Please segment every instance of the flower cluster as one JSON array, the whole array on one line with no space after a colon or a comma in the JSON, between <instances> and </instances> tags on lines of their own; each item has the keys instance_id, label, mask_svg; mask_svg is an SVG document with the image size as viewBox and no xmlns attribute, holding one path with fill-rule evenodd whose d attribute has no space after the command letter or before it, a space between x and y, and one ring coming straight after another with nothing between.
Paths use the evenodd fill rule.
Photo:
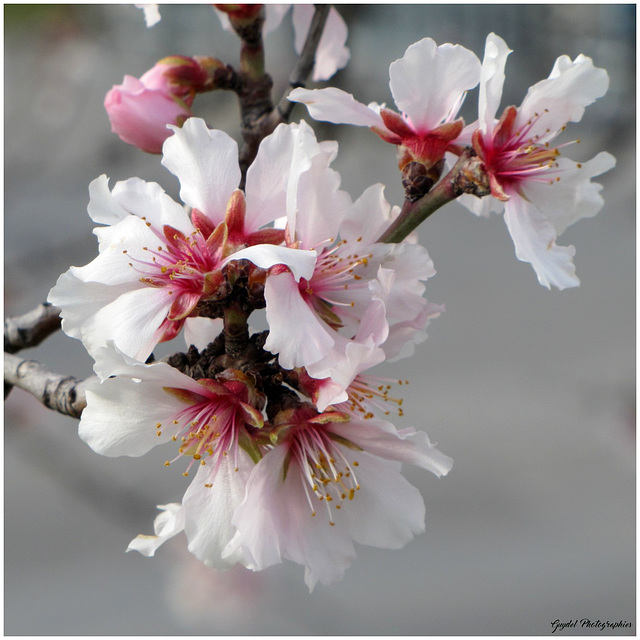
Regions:
<instances>
[{"instance_id":1,"label":"flower cluster","mask_svg":"<svg viewBox=\"0 0 640 640\"><path fill-rule=\"evenodd\" d=\"M257 571L287 559L304 566L308 588L338 581L355 557L354 543L398 549L424 529L424 500L399 472L404 461L444 476L453 464L420 430L396 428L387 418L402 411L388 381L371 376L369 369L386 360L407 357L426 336L427 324L444 310L424 297L425 282L436 273L427 252L408 231L395 242L380 241L437 192L440 205L457 197L480 216L502 208L520 259L531 263L542 285L576 286L571 247L557 247L555 238L579 218L594 215L603 204L593 177L613 167L613 158L604 152L582 165L564 158L552 142L569 121L579 121L586 106L607 92L608 76L587 58L559 58L548 79L532 86L520 107L509 106L497 117L509 48L496 34L488 35L483 62L461 45L438 45L428 37L413 45L390 68L390 85L399 112L375 104L363 105L341 89L293 90L291 100L305 103L312 118L367 127L395 147L407 198L402 209L387 202L380 183L367 188L355 202L340 186L340 176L331 166L338 150L336 142L319 142L308 123L281 124L261 141L254 160L243 175L237 142L189 113L194 94L212 81L210 70L222 68L213 59L176 57L163 61L142 77L134 107L114 88L107 99L110 116L137 113L150 127L132 127L141 133L164 126L167 135L149 135L148 151L162 150L162 164L179 179L181 204L176 202L158 185L135 178L110 186L104 175L90 185L89 215L98 225L99 255L84 267L71 267L54 286L48 300L61 308L64 332L81 340L94 359L97 380L89 385L79 435L100 454L140 456L159 444L174 448L166 466L178 465L192 480L180 504L161 505L153 535L139 535L128 547L150 557L166 539L184 531L190 551L206 564L222 570L238 563ZM343 36L335 33L328 30L316 77L328 77L345 61ZM217 5L230 25L255 19L260 5ZM467 92L479 85L479 119L467 127L457 113ZM155 361L154 347L183 333L189 350ZM249 329L250 315L265 308L267 331ZM294 6L294 24L309 27L308 7ZM274 26L288 7L272 7L266 14Z\"/></svg>"}]
</instances>

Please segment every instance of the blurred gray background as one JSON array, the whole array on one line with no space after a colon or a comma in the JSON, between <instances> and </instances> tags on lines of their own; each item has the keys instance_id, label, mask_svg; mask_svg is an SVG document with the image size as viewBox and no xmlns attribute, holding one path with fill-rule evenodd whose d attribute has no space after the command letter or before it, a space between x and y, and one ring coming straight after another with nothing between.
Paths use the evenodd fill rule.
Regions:
<instances>
[{"instance_id":1,"label":"blurred gray background","mask_svg":"<svg viewBox=\"0 0 640 640\"><path fill-rule=\"evenodd\" d=\"M289 562L255 575L242 569L219 575L190 558L182 535L160 549L155 560L123 552L137 533L151 533L157 505L180 500L188 482L175 468L165 469L166 449L138 459L107 459L94 454L77 436L77 422L48 411L18 389L5 402L5 633L9 635L341 634L360 635L547 635L555 620L625 621L634 625L617 633L635 634L635 5L418 5L340 5L348 26L352 61L333 81L361 100L393 103L388 88L388 65L422 36L463 44L482 56L486 34L495 30L511 47L503 105L519 103L530 85L547 76L557 56L586 54L611 74L609 95L587 109L583 122L569 127L566 139L582 138L566 152L578 161L605 149L617 156L618 168L601 178L606 205L596 218L579 222L562 237L562 244L574 244L581 288L559 292L540 287L530 266L518 261L502 218L478 219L454 203L434 214L419 231L439 273L428 284L428 299L445 304L448 312L431 324L428 338L412 359L378 368L379 374L409 379L400 426L423 428L456 463L446 479L409 467L405 474L421 491L427 507L426 532L398 552L359 547L359 556L342 583L307 594L302 568ZM5 5L5 314L22 314L43 301L60 273L94 258L97 246L86 210L89 182L104 172L114 181L134 176L160 182L177 200L177 182L158 161L112 135L102 104L106 91L126 74L139 76L160 58L174 53L215 55L234 65L239 57L235 36L223 32L210 6L164 6L160 25L147 30L141 11L126 5ZM316 127L320 139L339 139L341 152L335 164L353 198L374 182L384 182L388 200L400 204L402 193L393 149L365 129L323 124ZM59 333L25 354L76 378L91 375L91 361L79 343ZM267 60L279 97L294 60L290 17L267 40ZM195 110L213 126L237 135L237 109L232 94L210 94L196 99ZM472 92L463 108L468 122L473 119L478 93ZM610 634L578 626L562 634ZM308 116L300 106L294 119Z\"/></svg>"}]
</instances>

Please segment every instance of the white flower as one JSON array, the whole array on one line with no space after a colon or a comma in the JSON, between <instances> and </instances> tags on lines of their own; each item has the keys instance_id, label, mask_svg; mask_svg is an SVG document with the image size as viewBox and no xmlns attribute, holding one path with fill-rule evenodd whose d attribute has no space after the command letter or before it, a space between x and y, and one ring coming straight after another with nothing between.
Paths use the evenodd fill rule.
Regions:
<instances>
[{"instance_id":1,"label":"white flower","mask_svg":"<svg viewBox=\"0 0 640 640\"><path fill-rule=\"evenodd\" d=\"M479 200L471 196L463 196L460 201L480 216L502 210L519 259L531 263L541 284L548 288L552 285L560 289L579 285L573 262L574 246L557 246L556 240L568 226L582 218L594 216L602 207L601 186L591 182L592 178L609 170L615 165L615 158L604 151L588 162L577 163L560 156L560 148L565 145L554 146L552 142L565 128L567 122L580 120L587 106L606 93L609 82L607 71L594 67L591 58L580 55L573 61L565 55L558 58L548 78L532 85L519 108L508 106L497 121L496 114L501 100L506 59L510 52L505 42L493 33L487 39L480 84L478 123L467 130L480 161L482 170L488 174L492 197Z\"/></svg>"},{"instance_id":2,"label":"white flower","mask_svg":"<svg viewBox=\"0 0 640 640\"><path fill-rule=\"evenodd\" d=\"M319 154L314 157L315 168L299 176L308 188L299 188L297 204L288 208L288 243L303 250L316 250L318 257L312 274L297 281L286 268L273 268L265 284L266 310L270 331L265 348L279 355L279 363L285 368L305 367L313 378L334 377L346 355L346 339L364 343L370 334L376 349L388 338L395 324L415 323L428 303L422 296L425 288L423 282L434 274L433 264L424 248L415 243L386 244L375 241L398 213L384 198L382 185L373 185L350 207L337 188L338 176L326 171L327 155ZM362 330L363 318L378 318L368 331ZM405 330L405 339L410 340L425 327L415 326L415 334ZM381 315L371 308L383 303Z\"/></svg>"},{"instance_id":3,"label":"white flower","mask_svg":"<svg viewBox=\"0 0 640 640\"><path fill-rule=\"evenodd\" d=\"M316 52L312 78L314 82L327 80L348 63L350 56L349 48L345 45L348 32L346 24L336 9L331 6ZM314 12L314 5L304 4L294 4L292 18L295 37L294 47L297 54L301 54L310 27ZM287 12L292 5L288 4L265 4L265 22L263 28L263 32L265 36L278 28ZM217 14L225 30L233 31L228 15L223 11L216 9Z\"/></svg>"},{"instance_id":4,"label":"white flower","mask_svg":"<svg viewBox=\"0 0 640 640\"><path fill-rule=\"evenodd\" d=\"M425 38L407 48L403 57L390 65L390 88L401 114L374 103L366 105L355 100L352 95L336 88L313 90L298 88L291 92L289 100L306 104L310 115L317 120L369 127L384 140L401 147L400 168L410 161L416 161L429 166L435 165L441 161L445 151L455 140L462 130L463 122L455 119L466 92L478 84L480 69L480 63L474 53L459 45L445 44L439 46L430 38Z\"/></svg>"},{"instance_id":5,"label":"white flower","mask_svg":"<svg viewBox=\"0 0 640 640\"><path fill-rule=\"evenodd\" d=\"M286 207L289 185L297 172L304 171L310 162L295 142L300 125L281 125L261 143L256 159L248 171L245 192L236 189L240 179L237 145L226 133L207 128L201 119L191 118L165 142L163 164L180 179L182 200L191 207L191 215L164 193L159 185L135 178L119 183L110 191L104 175L90 185L89 214L95 222L109 226L96 229L100 252L97 258L84 267L70 267L50 292L49 301L62 308L63 328L68 335L81 339L90 354L111 340L126 354L145 360L158 342L173 338L180 330L186 317L197 314L198 305L223 296L226 284L222 269L232 261L247 260L263 270L277 264L286 264L295 279L312 274L316 256L315 251L301 251L278 245L284 240L284 231L267 226L281 216Z\"/></svg>"},{"instance_id":6,"label":"white flower","mask_svg":"<svg viewBox=\"0 0 640 640\"><path fill-rule=\"evenodd\" d=\"M165 505L154 526L155 536L138 536L128 547L149 556L166 540L184 530L189 542L189 550L207 565L223 570L235 563L238 557L231 555L222 560L221 552L235 533L230 519L243 498L248 476L260 454L260 449L251 436L264 425L260 407L264 401L241 371L228 370L216 379L195 380L164 363L142 364L111 348L97 349L96 372L106 380L90 384L86 392L87 405L82 414L78 435L96 452L109 456L142 456L157 445L175 442L177 456L165 466L187 457L190 461L184 475L196 464L197 471L180 504Z\"/></svg>"},{"instance_id":7,"label":"white flower","mask_svg":"<svg viewBox=\"0 0 640 640\"><path fill-rule=\"evenodd\" d=\"M429 470L438 476L445 475L452 467L452 460L437 450L424 433L409 429L399 433L390 423L379 421L359 421L339 413L318 413L309 405L284 413L276 426L280 429L278 444L261 459L249 476L245 498L233 517L237 532L222 555L241 553L241 563L253 570L259 570L288 559L305 566L305 581L311 592L318 581L326 585L339 581L355 557L354 542L382 548L400 548L424 529L424 503L418 491L400 475L401 462L408 462Z\"/></svg>"}]
</instances>

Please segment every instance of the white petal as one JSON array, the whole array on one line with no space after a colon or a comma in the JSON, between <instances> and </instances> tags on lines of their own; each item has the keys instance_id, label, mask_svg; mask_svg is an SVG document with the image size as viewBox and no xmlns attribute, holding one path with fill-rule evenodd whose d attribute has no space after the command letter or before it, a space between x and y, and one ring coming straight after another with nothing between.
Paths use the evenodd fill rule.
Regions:
<instances>
[{"instance_id":1,"label":"white petal","mask_svg":"<svg viewBox=\"0 0 640 640\"><path fill-rule=\"evenodd\" d=\"M488 196L480 198L470 194L463 194L457 198L457 202L479 217L489 217L493 213L501 213L504 209L504 204L495 198Z\"/></svg>"},{"instance_id":2,"label":"white petal","mask_svg":"<svg viewBox=\"0 0 640 640\"><path fill-rule=\"evenodd\" d=\"M350 534L356 542L380 548L399 549L416 535L424 532L425 506L419 491L414 487L400 474L399 465L361 452L355 454L348 452L358 460L357 476L360 489L351 501L344 504L341 513L347 520Z\"/></svg>"},{"instance_id":3,"label":"white petal","mask_svg":"<svg viewBox=\"0 0 640 640\"><path fill-rule=\"evenodd\" d=\"M170 441L175 432L175 427L171 422L172 417L185 406L178 399L164 391L155 381L144 381L136 382L123 377L106 378L102 383L95 381L90 383L86 391L87 405L82 414L79 429L79 435L95 452L108 456L141 456L157 445ZM156 435L160 429L161 435ZM162 428L156 427L160 423Z\"/></svg>"},{"instance_id":4,"label":"white petal","mask_svg":"<svg viewBox=\"0 0 640 640\"><path fill-rule=\"evenodd\" d=\"M474 53L460 45L444 44L439 46L430 38L425 38L408 47L403 57L391 64L389 69L391 90L398 108L409 117L416 132L421 133L432 130L444 121L455 118L464 93L477 85L480 77L480 62Z\"/></svg>"},{"instance_id":5,"label":"white petal","mask_svg":"<svg viewBox=\"0 0 640 640\"><path fill-rule=\"evenodd\" d=\"M146 360L157 343L156 332L166 317L173 301L165 289L144 287L120 295L117 299L97 311L82 327L82 341L89 353L93 354L97 348L105 346L107 340L112 339L123 352L142 361Z\"/></svg>"},{"instance_id":6,"label":"white petal","mask_svg":"<svg viewBox=\"0 0 640 640\"><path fill-rule=\"evenodd\" d=\"M487 36L484 57L481 68L479 92L479 123L482 133L492 132L494 122L501 100L505 76L504 71L507 57L511 52L504 40L492 32Z\"/></svg>"},{"instance_id":7,"label":"white petal","mask_svg":"<svg viewBox=\"0 0 640 640\"><path fill-rule=\"evenodd\" d=\"M590 182L592 178L612 169L615 165L615 158L606 152L601 152L595 157L579 166L574 162L562 157L557 159L559 181L552 184L535 182L531 182L525 185L524 190L528 199L536 204L543 211L559 236L572 224L580 219L595 216L605 203L600 193L602 185Z\"/></svg>"},{"instance_id":8,"label":"white petal","mask_svg":"<svg viewBox=\"0 0 640 640\"><path fill-rule=\"evenodd\" d=\"M181 128L172 127L175 133L166 140L163 146L163 157L162 164L178 177L181 186L180 196L185 203L203 212L216 225L224 220L228 200L239 183L241 174L238 164L238 144L224 132L217 130L209 130L201 118L189 118Z\"/></svg>"},{"instance_id":9,"label":"white petal","mask_svg":"<svg viewBox=\"0 0 640 640\"><path fill-rule=\"evenodd\" d=\"M331 88L310 90L301 88L294 89L289 96L289 101L305 103L312 118L337 124L348 124L357 126L376 127L388 132L379 113L362 103L355 100L351 94L336 88Z\"/></svg>"},{"instance_id":10,"label":"white petal","mask_svg":"<svg viewBox=\"0 0 640 640\"><path fill-rule=\"evenodd\" d=\"M75 275L75 270L73 267L60 276L56 284L49 293L47 300L52 304L61 308L62 326L63 331L70 336L80 340L82 325L102 307L112 302L120 295L130 290L139 288L137 283L115 287L100 283L84 282Z\"/></svg>"},{"instance_id":11,"label":"white petal","mask_svg":"<svg viewBox=\"0 0 640 640\"><path fill-rule=\"evenodd\" d=\"M233 453L223 458L214 476L208 468L216 463L210 459L206 460L207 464L198 468L198 472L183 498L183 507L185 511L185 532L189 541L188 548L193 554L207 565L219 570L227 569L241 559L241 552L229 553L223 561L221 554L235 533L235 528L232 524L232 517L244 497L246 485L250 472L255 465L244 451L239 451L237 460L238 466L236 471ZM213 484L209 488L206 484Z\"/></svg>"},{"instance_id":12,"label":"white petal","mask_svg":"<svg viewBox=\"0 0 640 640\"><path fill-rule=\"evenodd\" d=\"M194 228L184 208L167 195L158 184L147 182L138 178L132 178L128 180L116 183L112 192L112 196L117 204L127 212L144 219L154 228L161 232L164 225L169 225L186 234L193 232Z\"/></svg>"},{"instance_id":13,"label":"white petal","mask_svg":"<svg viewBox=\"0 0 640 640\"><path fill-rule=\"evenodd\" d=\"M248 169L245 189L246 197L245 231L252 232L284 215L286 210L287 189L292 169L298 171L304 170L309 167L310 159L301 158L301 163L294 163L294 147L295 125L288 125L280 124L275 131L261 142L256 158Z\"/></svg>"},{"instance_id":14,"label":"white petal","mask_svg":"<svg viewBox=\"0 0 640 640\"><path fill-rule=\"evenodd\" d=\"M163 511L156 518L154 522L154 527L155 535L138 535L128 546L127 551L135 550L147 557L152 557L157 549L166 541L184 530L184 511L179 503L172 503L165 505L157 505Z\"/></svg>"},{"instance_id":15,"label":"white petal","mask_svg":"<svg viewBox=\"0 0 640 640\"><path fill-rule=\"evenodd\" d=\"M328 167L327 156L319 154L312 159L312 165L310 169L299 176L296 194L295 207L295 215L289 215L289 229L292 236L305 248L315 248L319 249L322 245L330 243L337 238L339 228L351 204L351 199L347 192L339 189L341 179L339 174Z\"/></svg>"},{"instance_id":16,"label":"white petal","mask_svg":"<svg viewBox=\"0 0 640 640\"><path fill-rule=\"evenodd\" d=\"M350 56L349 50L345 45L348 33L346 24L335 8L331 6L324 29L317 48L312 79L316 82L327 80L348 63ZM299 55L302 51L315 10L311 5L295 4L293 11L293 20L295 36L295 50Z\"/></svg>"},{"instance_id":17,"label":"white petal","mask_svg":"<svg viewBox=\"0 0 640 640\"><path fill-rule=\"evenodd\" d=\"M203 317L190 317L185 320L184 329L184 337L187 347L193 345L200 351L204 350L222 332L224 323L221 317L214 319Z\"/></svg>"},{"instance_id":18,"label":"white petal","mask_svg":"<svg viewBox=\"0 0 640 640\"><path fill-rule=\"evenodd\" d=\"M162 19L159 11L158 4L136 4L135 6L140 9L142 9L144 13L144 17L147 28L151 27L158 23Z\"/></svg>"},{"instance_id":19,"label":"white petal","mask_svg":"<svg viewBox=\"0 0 640 640\"><path fill-rule=\"evenodd\" d=\"M245 248L233 254L224 260L223 265L231 261L245 259L249 260L259 267L265 269L280 264L286 265L291 271L296 281L302 278L310 279L313 273L317 258L317 254L314 250L302 249L296 249L268 244L262 244Z\"/></svg>"},{"instance_id":20,"label":"white petal","mask_svg":"<svg viewBox=\"0 0 640 640\"><path fill-rule=\"evenodd\" d=\"M286 369L313 364L322 358L330 350L334 343L328 328L309 307L301 296L297 284L290 273L268 276L265 286L266 315L269 326L269 334L264 348L278 355L280 365Z\"/></svg>"},{"instance_id":21,"label":"white petal","mask_svg":"<svg viewBox=\"0 0 640 640\"><path fill-rule=\"evenodd\" d=\"M89 186L90 200L88 207L88 211L89 215L94 222L104 224L115 224L127 217L128 212L121 207L114 199L108 185L108 180L107 176L103 174L91 182Z\"/></svg>"},{"instance_id":22,"label":"white petal","mask_svg":"<svg viewBox=\"0 0 640 640\"><path fill-rule=\"evenodd\" d=\"M509 201L505 204L505 220L514 243L518 260L531 263L535 271L540 284L550 289L552 284L561 290L565 288L579 286L579 280L575 274L575 267L572 260L576 250L573 246L563 247L556 245L556 231L541 210L531 203L516 194L512 194Z\"/></svg>"},{"instance_id":23,"label":"white petal","mask_svg":"<svg viewBox=\"0 0 640 640\"><path fill-rule=\"evenodd\" d=\"M529 135L540 135L542 140L552 137L569 121L577 122L582 118L585 108L607 92L609 84L609 78L606 70L595 67L591 59L580 54L573 62L566 55L558 58L549 77L532 86L525 97L519 109L515 127L523 126L531 118L535 119Z\"/></svg>"},{"instance_id":24,"label":"white petal","mask_svg":"<svg viewBox=\"0 0 640 640\"><path fill-rule=\"evenodd\" d=\"M363 245L375 243L385 229L389 227L394 218L394 213L398 213L391 206L384 196L385 185L379 183L368 187L349 209L340 228L340 237L354 243L359 237Z\"/></svg>"},{"instance_id":25,"label":"white petal","mask_svg":"<svg viewBox=\"0 0 640 640\"><path fill-rule=\"evenodd\" d=\"M289 4L265 4L265 21L263 27L263 32L265 35L270 33L279 27L286 13L289 9L291 5Z\"/></svg>"}]
</instances>

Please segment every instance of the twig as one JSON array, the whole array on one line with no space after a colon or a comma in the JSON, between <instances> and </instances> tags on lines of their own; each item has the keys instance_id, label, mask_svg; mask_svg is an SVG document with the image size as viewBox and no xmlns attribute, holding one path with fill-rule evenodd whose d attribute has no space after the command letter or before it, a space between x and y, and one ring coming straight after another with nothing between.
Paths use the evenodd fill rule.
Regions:
<instances>
[{"instance_id":1,"label":"twig","mask_svg":"<svg viewBox=\"0 0 640 640\"><path fill-rule=\"evenodd\" d=\"M305 43L297 63L290 75L289 85L278 104L270 116L272 130L281 122L288 122L296 104L287 99L292 90L299 87L304 87L314 67L316 52L328 17L330 5L315 5L315 11Z\"/></svg>"},{"instance_id":2,"label":"twig","mask_svg":"<svg viewBox=\"0 0 640 640\"><path fill-rule=\"evenodd\" d=\"M4 325L4 351L8 353L15 353L25 348L36 346L61 327L60 309L48 303L44 303L24 315L6 319Z\"/></svg>"},{"instance_id":3,"label":"twig","mask_svg":"<svg viewBox=\"0 0 640 640\"><path fill-rule=\"evenodd\" d=\"M465 149L452 169L434 188L421 198L414 202L406 200L400 214L384 233L378 238L377 242L392 243L400 242L429 216L439 208L455 199L465 191L459 187L458 177L473 153L473 149Z\"/></svg>"},{"instance_id":4,"label":"twig","mask_svg":"<svg viewBox=\"0 0 640 640\"><path fill-rule=\"evenodd\" d=\"M71 417L79 418L86 405L85 389L88 381L92 378L80 381L72 377L58 374L47 369L44 365L32 360L26 360L14 355L5 353L4 360L4 371L5 389L7 383L23 389L32 395L48 408Z\"/></svg>"}]
</instances>

